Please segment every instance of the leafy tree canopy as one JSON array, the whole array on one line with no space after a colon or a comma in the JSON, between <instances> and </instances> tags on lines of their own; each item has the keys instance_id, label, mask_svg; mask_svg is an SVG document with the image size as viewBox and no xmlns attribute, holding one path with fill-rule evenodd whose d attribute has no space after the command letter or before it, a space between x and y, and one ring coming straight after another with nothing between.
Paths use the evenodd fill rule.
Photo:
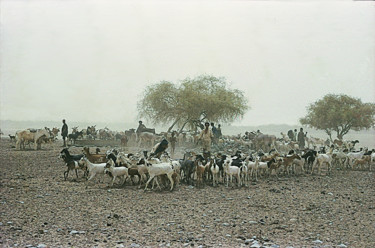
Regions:
<instances>
[{"instance_id":1,"label":"leafy tree canopy","mask_svg":"<svg viewBox=\"0 0 375 248\"><path fill-rule=\"evenodd\" d=\"M342 140L344 135L348 133L350 129L357 131L364 129L369 129L375 125L375 103L364 103L359 99L344 95L329 94L307 107L308 114L304 117L300 119L300 123L316 129L323 130L328 134L332 141L332 132L336 132L338 139Z\"/></svg>"},{"instance_id":2,"label":"leafy tree canopy","mask_svg":"<svg viewBox=\"0 0 375 248\"><path fill-rule=\"evenodd\" d=\"M140 117L144 117L150 120L155 124L172 124L169 130L171 130L175 124L182 129L187 125L191 128L201 127L204 121L231 123L237 118L242 117L248 109L247 101L242 91L235 89L230 89L227 85L225 78L219 78L212 76L202 75L195 78L187 78L176 84L166 81L161 82L147 87L143 94L143 98L139 101L137 105Z\"/></svg>"}]
</instances>

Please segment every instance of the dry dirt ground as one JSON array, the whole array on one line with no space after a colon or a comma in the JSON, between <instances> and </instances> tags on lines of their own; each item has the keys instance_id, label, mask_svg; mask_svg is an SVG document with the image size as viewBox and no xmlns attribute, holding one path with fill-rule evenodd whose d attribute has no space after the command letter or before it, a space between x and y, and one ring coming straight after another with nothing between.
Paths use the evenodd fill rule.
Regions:
<instances>
[{"instance_id":1,"label":"dry dirt ground","mask_svg":"<svg viewBox=\"0 0 375 248\"><path fill-rule=\"evenodd\" d=\"M127 185L108 188L109 177L104 183L97 180L88 184L83 178L75 179L75 175L70 174L68 180L64 182L63 175L66 166L58 157L62 143L57 143L52 146L45 146L39 151L19 151L14 148L9 140L3 139L0 143L0 162L1 166L0 187L1 191L0 246L9 247L155 247L163 246L180 247L297 247L375 247L375 193L374 172L364 171L334 171L333 176L306 175L269 180L265 179L242 188L220 186L215 188L207 185L200 189L192 186L180 185L172 192L155 190L145 192L136 186ZM72 153L80 153L81 148L70 148Z\"/></svg>"}]
</instances>

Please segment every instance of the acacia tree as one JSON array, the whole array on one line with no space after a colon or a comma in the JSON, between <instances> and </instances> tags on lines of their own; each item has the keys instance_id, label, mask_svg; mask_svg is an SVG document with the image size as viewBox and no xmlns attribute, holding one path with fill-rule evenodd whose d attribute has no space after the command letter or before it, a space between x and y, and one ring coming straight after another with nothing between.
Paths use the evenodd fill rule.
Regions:
<instances>
[{"instance_id":1,"label":"acacia tree","mask_svg":"<svg viewBox=\"0 0 375 248\"><path fill-rule=\"evenodd\" d=\"M364 103L359 99L344 95L339 95L329 94L307 107L308 114L304 117L300 119L300 123L316 129L323 130L326 132L332 142L332 133L336 131L337 139L342 140L344 135L348 133L350 129L357 131L374 127L375 123L375 103Z\"/></svg>"},{"instance_id":2,"label":"acacia tree","mask_svg":"<svg viewBox=\"0 0 375 248\"><path fill-rule=\"evenodd\" d=\"M243 117L244 113L248 110L247 100L242 91L235 89L230 89L227 85L225 78L219 78L212 76L202 75L195 78L187 78L176 84L166 81L161 82L147 87L143 93L143 97L137 104L140 117L144 117L150 120L155 124L170 124L169 132L175 125L181 128L180 131L186 126L196 130L197 127L202 127L202 122L207 121L230 123L239 117Z\"/></svg>"}]
</instances>

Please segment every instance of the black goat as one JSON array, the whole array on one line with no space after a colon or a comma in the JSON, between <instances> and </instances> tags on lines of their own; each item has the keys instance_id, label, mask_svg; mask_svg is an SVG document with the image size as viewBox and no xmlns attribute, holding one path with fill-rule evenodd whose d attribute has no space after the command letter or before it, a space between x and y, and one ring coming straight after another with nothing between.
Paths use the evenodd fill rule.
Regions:
<instances>
[{"instance_id":1,"label":"black goat","mask_svg":"<svg viewBox=\"0 0 375 248\"><path fill-rule=\"evenodd\" d=\"M77 169L81 169L84 170L84 168L77 162L85 155L71 155L66 147L60 153L60 157L63 159L66 164L67 168L67 171L64 172L64 180L67 180L68 175L70 170L75 170L76 174L77 179L78 178L78 174ZM84 175L86 175L86 170L85 173Z\"/></svg>"},{"instance_id":2,"label":"black goat","mask_svg":"<svg viewBox=\"0 0 375 248\"><path fill-rule=\"evenodd\" d=\"M83 138L83 131L79 131L68 135L68 139L72 144L72 140L75 145L76 140L80 137L81 138Z\"/></svg>"}]
</instances>

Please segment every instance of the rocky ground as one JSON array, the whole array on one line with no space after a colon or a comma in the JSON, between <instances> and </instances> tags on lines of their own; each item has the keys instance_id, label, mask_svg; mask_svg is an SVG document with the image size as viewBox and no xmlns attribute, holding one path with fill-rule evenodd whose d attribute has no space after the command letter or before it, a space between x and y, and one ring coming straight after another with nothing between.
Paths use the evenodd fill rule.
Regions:
<instances>
[{"instance_id":1,"label":"rocky ground","mask_svg":"<svg viewBox=\"0 0 375 248\"><path fill-rule=\"evenodd\" d=\"M179 185L173 192L165 191L144 191L136 186L127 185L123 187L116 186L112 188L107 188L108 178L104 183L97 181L88 183L82 178L76 179L72 173L66 182L62 177L66 166L58 157L62 143L57 143L52 146L44 146L42 150L17 151L9 140L3 139L0 143L0 162L1 166L0 185L1 192L0 207L0 246L11 247L154 247L162 246L181 247L279 247L375 247L375 187L374 172L364 171L334 171L332 176L306 175L267 180L263 179L247 187L237 188L227 188L223 185L215 188L207 185L199 190L193 186ZM71 147L71 153L80 153L81 148Z\"/></svg>"}]
</instances>

